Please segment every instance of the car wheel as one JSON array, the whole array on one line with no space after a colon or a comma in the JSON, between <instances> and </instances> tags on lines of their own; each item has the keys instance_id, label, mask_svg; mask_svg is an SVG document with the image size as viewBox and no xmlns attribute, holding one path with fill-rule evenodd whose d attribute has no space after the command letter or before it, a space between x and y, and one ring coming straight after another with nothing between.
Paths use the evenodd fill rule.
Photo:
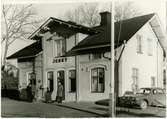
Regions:
<instances>
[{"instance_id":1,"label":"car wheel","mask_svg":"<svg viewBox=\"0 0 167 119\"><path fill-rule=\"evenodd\" d=\"M144 100L142 100L140 104L140 108L142 109L146 109L147 107L147 102Z\"/></svg>"}]
</instances>

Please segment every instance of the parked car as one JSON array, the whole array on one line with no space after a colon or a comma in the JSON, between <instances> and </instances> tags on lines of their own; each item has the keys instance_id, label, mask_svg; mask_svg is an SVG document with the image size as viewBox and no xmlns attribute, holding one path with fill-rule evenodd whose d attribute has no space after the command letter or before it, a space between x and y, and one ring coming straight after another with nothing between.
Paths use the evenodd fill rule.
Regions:
<instances>
[{"instance_id":1,"label":"parked car","mask_svg":"<svg viewBox=\"0 0 167 119\"><path fill-rule=\"evenodd\" d=\"M101 99L103 100L99 100L94 103L98 105L109 106L109 99ZM131 91L126 91L124 94L124 96L131 96L135 94ZM119 106L119 104L120 98L117 98L116 101L116 105Z\"/></svg>"},{"instance_id":2,"label":"parked car","mask_svg":"<svg viewBox=\"0 0 167 119\"><path fill-rule=\"evenodd\" d=\"M133 91L126 91L124 94L124 96L130 96L134 95Z\"/></svg>"},{"instance_id":3,"label":"parked car","mask_svg":"<svg viewBox=\"0 0 167 119\"><path fill-rule=\"evenodd\" d=\"M123 106L138 106L142 109L146 109L148 105L152 105L157 106L166 107L166 95L163 89L161 88L141 88L136 94L130 95L125 95L123 96L118 98L117 100L118 104L116 105ZM106 107L109 103L108 104L109 100L110 99L103 99L105 100L100 100L95 102L95 104L102 105L106 105Z\"/></svg>"}]
</instances>

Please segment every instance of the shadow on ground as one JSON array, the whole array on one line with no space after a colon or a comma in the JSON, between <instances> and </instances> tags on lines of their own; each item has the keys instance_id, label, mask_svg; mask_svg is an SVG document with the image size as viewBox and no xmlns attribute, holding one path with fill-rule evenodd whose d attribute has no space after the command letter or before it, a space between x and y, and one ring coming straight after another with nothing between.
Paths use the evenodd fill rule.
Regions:
<instances>
[{"instance_id":1,"label":"shadow on ground","mask_svg":"<svg viewBox=\"0 0 167 119\"><path fill-rule=\"evenodd\" d=\"M67 108L76 110L89 113L96 114L98 116L102 117L104 116L100 114L93 111L91 111L84 109L77 108L73 107L60 104L55 104L58 106Z\"/></svg>"},{"instance_id":2,"label":"shadow on ground","mask_svg":"<svg viewBox=\"0 0 167 119\"><path fill-rule=\"evenodd\" d=\"M5 89L7 90L2 89L1 92L1 97L5 97L16 100L19 100L19 91L15 89Z\"/></svg>"},{"instance_id":3,"label":"shadow on ground","mask_svg":"<svg viewBox=\"0 0 167 119\"><path fill-rule=\"evenodd\" d=\"M59 106L73 109L86 112L88 113L92 113L97 115L101 117L109 117L108 108L104 107L92 107L87 110L85 109L81 109L77 108L64 105L58 104L57 105ZM125 109L120 109L122 110L117 110L116 113L116 117L161 117L163 116L159 116L155 114L147 113L141 113L137 112L138 111L136 110L137 111L135 112L133 112L128 109L123 110ZM100 111L104 111L107 113L103 114L99 114L97 111L97 114L95 110ZM90 110L94 110L95 111L90 111ZM133 108L135 109L139 109L137 108Z\"/></svg>"}]
</instances>

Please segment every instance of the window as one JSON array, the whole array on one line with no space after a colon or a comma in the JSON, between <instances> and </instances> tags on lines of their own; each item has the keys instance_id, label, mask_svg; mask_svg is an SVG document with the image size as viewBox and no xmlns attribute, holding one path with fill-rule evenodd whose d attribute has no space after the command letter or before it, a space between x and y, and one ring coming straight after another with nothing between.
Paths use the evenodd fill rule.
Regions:
<instances>
[{"instance_id":1,"label":"window","mask_svg":"<svg viewBox=\"0 0 167 119\"><path fill-rule=\"evenodd\" d=\"M151 77L151 87L155 87L155 77Z\"/></svg>"},{"instance_id":2,"label":"window","mask_svg":"<svg viewBox=\"0 0 167 119\"><path fill-rule=\"evenodd\" d=\"M135 94L137 92L138 88L138 82L139 74L139 70L137 68L133 68L132 71L132 90Z\"/></svg>"},{"instance_id":3,"label":"window","mask_svg":"<svg viewBox=\"0 0 167 119\"><path fill-rule=\"evenodd\" d=\"M136 35L137 43L137 53L142 53L142 36L140 35Z\"/></svg>"},{"instance_id":4,"label":"window","mask_svg":"<svg viewBox=\"0 0 167 119\"><path fill-rule=\"evenodd\" d=\"M154 89L153 92L153 94L163 94L165 92L161 89Z\"/></svg>"},{"instance_id":5,"label":"window","mask_svg":"<svg viewBox=\"0 0 167 119\"><path fill-rule=\"evenodd\" d=\"M76 70L70 70L69 73L69 91L72 92L76 92Z\"/></svg>"},{"instance_id":6,"label":"window","mask_svg":"<svg viewBox=\"0 0 167 119\"><path fill-rule=\"evenodd\" d=\"M59 83L60 81L63 86L64 88L64 83L65 75L64 70L61 70L57 72L57 83L58 85L58 81Z\"/></svg>"},{"instance_id":7,"label":"window","mask_svg":"<svg viewBox=\"0 0 167 119\"><path fill-rule=\"evenodd\" d=\"M140 94L150 94L151 93L151 89L147 88L143 88L139 89L137 93Z\"/></svg>"},{"instance_id":8,"label":"window","mask_svg":"<svg viewBox=\"0 0 167 119\"><path fill-rule=\"evenodd\" d=\"M147 53L148 51L148 55L152 56L153 49L152 46L153 48L152 43L152 39L147 38L149 39L147 39L148 43L148 47L147 45L148 49Z\"/></svg>"},{"instance_id":9,"label":"window","mask_svg":"<svg viewBox=\"0 0 167 119\"><path fill-rule=\"evenodd\" d=\"M27 86L29 83L32 84L32 74L34 73L31 72L27 74Z\"/></svg>"},{"instance_id":10,"label":"window","mask_svg":"<svg viewBox=\"0 0 167 119\"><path fill-rule=\"evenodd\" d=\"M51 92L53 91L53 71L49 71L47 74L48 83L48 87Z\"/></svg>"},{"instance_id":11,"label":"window","mask_svg":"<svg viewBox=\"0 0 167 119\"><path fill-rule=\"evenodd\" d=\"M163 53L163 61L165 61L167 57L166 58L166 54L164 50Z\"/></svg>"},{"instance_id":12,"label":"window","mask_svg":"<svg viewBox=\"0 0 167 119\"><path fill-rule=\"evenodd\" d=\"M94 92L104 92L104 68L95 68L91 70L91 91Z\"/></svg>"},{"instance_id":13,"label":"window","mask_svg":"<svg viewBox=\"0 0 167 119\"><path fill-rule=\"evenodd\" d=\"M55 56L59 57L57 56L63 56L66 52L66 40L64 39L57 39L59 40L55 40L55 48L54 46L55 50L54 48Z\"/></svg>"},{"instance_id":14,"label":"window","mask_svg":"<svg viewBox=\"0 0 167 119\"><path fill-rule=\"evenodd\" d=\"M163 87L166 88L166 70L163 70Z\"/></svg>"},{"instance_id":15,"label":"window","mask_svg":"<svg viewBox=\"0 0 167 119\"><path fill-rule=\"evenodd\" d=\"M32 84L36 85L35 73L31 72L29 72L27 78L27 86L29 83Z\"/></svg>"}]
</instances>

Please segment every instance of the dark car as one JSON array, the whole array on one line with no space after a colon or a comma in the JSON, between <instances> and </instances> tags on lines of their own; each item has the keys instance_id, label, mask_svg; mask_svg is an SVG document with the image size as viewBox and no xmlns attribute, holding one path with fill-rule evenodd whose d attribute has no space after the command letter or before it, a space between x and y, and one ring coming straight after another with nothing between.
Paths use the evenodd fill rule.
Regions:
<instances>
[{"instance_id":1,"label":"dark car","mask_svg":"<svg viewBox=\"0 0 167 119\"><path fill-rule=\"evenodd\" d=\"M148 105L152 105L157 106L166 107L166 95L163 89L159 88L142 88L138 91L139 92L135 94L125 95L123 96L118 98L117 101L118 99L118 104L116 105L123 106L138 106L142 109L148 108L147 107ZM108 101L109 101L108 99L104 99L104 100L97 101L94 103L101 105L108 105Z\"/></svg>"},{"instance_id":2,"label":"dark car","mask_svg":"<svg viewBox=\"0 0 167 119\"><path fill-rule=\"evenodd\" d=\"M141 109L143 109L147 108L148 105L160 106L165 107L166 105L166 95L163 89L161 88L141 88L137 93L131 96L126 96L120 97L120 106L121 104L121 103L127 105L136 106L134 105L139 106L140 106Z\"/></svg>"}]
</instances>

